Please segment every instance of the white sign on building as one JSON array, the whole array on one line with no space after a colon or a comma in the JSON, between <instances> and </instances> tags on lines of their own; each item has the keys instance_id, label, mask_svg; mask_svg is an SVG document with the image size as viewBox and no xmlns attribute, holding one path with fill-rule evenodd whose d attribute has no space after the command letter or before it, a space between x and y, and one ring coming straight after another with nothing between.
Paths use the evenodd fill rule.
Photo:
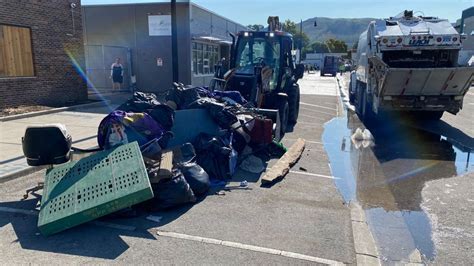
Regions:
<instances>
[{"instance_id":1,"label":"white sign on building","mask_svg":"<svg viewBox=\"0 0 474 266\"><path fill-rule=\"evenodd\" d=\"M171 15L149 15L148 17L149 31L149 36L171 36Z\"/></svg>"}]
</instances>

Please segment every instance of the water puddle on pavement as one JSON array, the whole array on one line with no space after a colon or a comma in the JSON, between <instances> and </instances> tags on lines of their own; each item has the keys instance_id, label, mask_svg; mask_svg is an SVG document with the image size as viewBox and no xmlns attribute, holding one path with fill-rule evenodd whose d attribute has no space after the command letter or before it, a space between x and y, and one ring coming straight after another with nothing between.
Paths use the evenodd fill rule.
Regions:
<instances>
[{"instance_id":1,"label":"water puddle on pavement","mask_svg":"<svg viewBox=\"0 0 474 266\"><path fill-rule=\"evenodd\" d=\"M420 206L422 202L421 192L425 182L432 180L452 177L474 170L473 157L469 163L469 154L462 151L446 140L443 136L401 125L389 125L369 127L375 141L353 142L351 138L357 128L365 128L355 113L348 110L344 116L336 118L326 123L323 135L324 146L330 161L332 175L341 179L335 179L335 183L346 202L357 201L366 212L366 217L378 247L382 259L387 262L407 261L418 250L425 262L431 261L435 256L435 249L431 234L431 227L429 219Z\"/></svg>"}]
</instances>

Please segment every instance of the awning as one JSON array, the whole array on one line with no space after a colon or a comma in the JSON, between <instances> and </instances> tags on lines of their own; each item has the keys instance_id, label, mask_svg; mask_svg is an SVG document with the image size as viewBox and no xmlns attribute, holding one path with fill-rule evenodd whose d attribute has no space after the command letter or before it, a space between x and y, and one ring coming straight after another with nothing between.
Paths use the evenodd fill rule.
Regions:
<instances>
[{"instance_id":1,"label":"awning","mask_svg":"<svg viewBox=\"0 0 474 266\"><path fill-rule=\"evenodd\" d=\"M213 42L216 42L225 41L221 39L216 37L210 36L194 36L193 39L197 40L201 40Z\"/></svg>"},{"instance_id":2,"label":"awning","mask_svg":"<svg viewBox=\"0 0 474 266\"><path fill-rule=\"evenodd\" d=\"M206 41L214 43L224 44L228 45L232 44L232 42L224 39L212 36L208 36L196 35L198 36L193 36L192 40L197 40Z\"/></svg>"}]
</instances>

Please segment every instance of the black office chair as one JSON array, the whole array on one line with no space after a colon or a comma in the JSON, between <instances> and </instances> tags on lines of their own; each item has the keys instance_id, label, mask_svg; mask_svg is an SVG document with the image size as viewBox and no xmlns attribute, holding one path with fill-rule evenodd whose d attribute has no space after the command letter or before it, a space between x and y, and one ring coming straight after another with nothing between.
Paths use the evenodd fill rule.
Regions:
<instances>
[{"instance_id":1,"label":"black office chair","mask_svg":"<svg viewBox=\"0 0 474 266\"><path fill-rule=\"evenodd\" d=\"M23 152L27 160L28 165L33 166L42 166L46 165L50 168L52 168L54 164L61 164L69 161L71 157L71 151L72 139L70 135L68 134L65 126L61 124L51 124L49 125L42 125L28 126L25 131L25 135L22 139L22 144ZM29 193L35 192L44 188L44 182L39 182L36 187L28 189L23 197L24 199L28 198Z\"/></svg>"}]
</instances>

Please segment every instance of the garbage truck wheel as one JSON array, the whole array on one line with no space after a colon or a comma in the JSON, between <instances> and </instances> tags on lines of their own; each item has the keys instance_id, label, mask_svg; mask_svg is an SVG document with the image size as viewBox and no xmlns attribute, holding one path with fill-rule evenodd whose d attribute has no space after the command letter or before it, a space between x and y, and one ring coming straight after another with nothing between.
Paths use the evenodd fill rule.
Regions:
<instances>
[{"instance_id":1,"label":"garbage truck wheel","mask_svg":"<svg viewBox=\"0 0 474 266\"><path fill-rule=\"evenodd\" d=\"M419 112L415 112L415 115L416 119L421 120L434 120L432 121L440 120L443 115L444 111L417 111Z\"/></svg>"},{"instance_id":2,"label":"garbage truck wheel","mask_svg":"<svg viewBox=\"0 0 474 266\"><path fill-rule=\"evenodd\" d=\"M430 113L428 117L429 120L440 120L442 117L444 113L444 111L434 111L430 112Z\"/></svg>"},{"instance_id":3,"label":"garbage truck wheel","mask_svg":"<svg viewBox=\"0 0 474 266\"><path fill-rule=\"evenodd\" d=\"M280 120L280 139L282 139L286 132L288 122L289 106L287 99L281 99L279 102L278 108Z\"/></svg>"}]
</instances>

